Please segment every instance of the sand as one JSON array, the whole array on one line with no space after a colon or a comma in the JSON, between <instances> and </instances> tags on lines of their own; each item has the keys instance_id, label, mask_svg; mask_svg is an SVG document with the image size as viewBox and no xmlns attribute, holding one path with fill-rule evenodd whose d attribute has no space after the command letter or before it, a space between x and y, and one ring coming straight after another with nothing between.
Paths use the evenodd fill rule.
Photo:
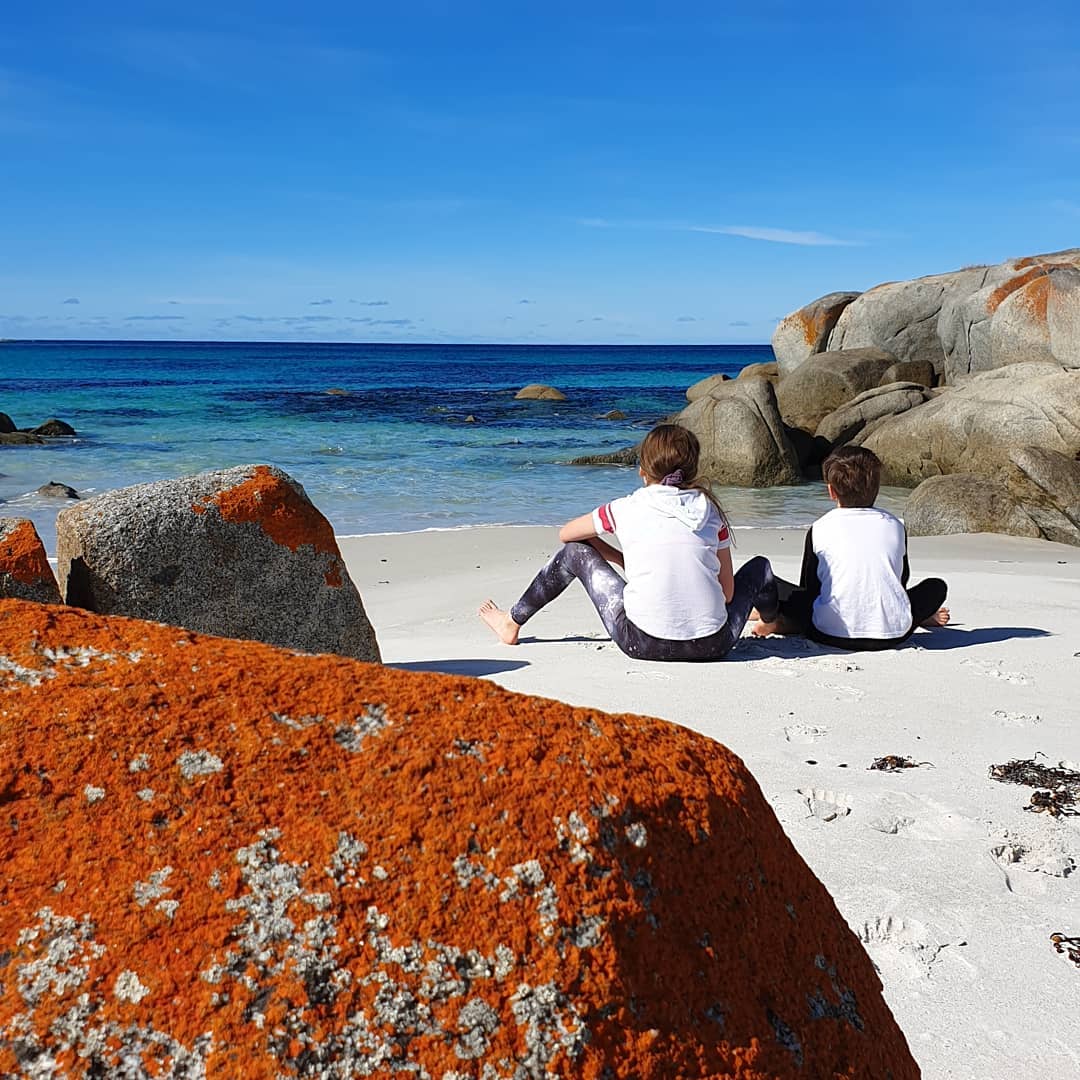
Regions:
<instances>
[{"instance_id":1,"label":"sand","mask_svg":"<svg viewBox=\"0 0 1080 1080\"><path fill-rule=\"evenodd\" d=\"M745 759L798 851L828 888L880 972L885 994L927 1078L1080 1077L1080 970L1052 948L1051 932L1080 935L1080 819L1024 812L1032 789L990 780L988 767L1021 757L1080 769L1080 549L1000 536L913 538L909 546L913 577L944 576L950 585L951 628L917 633L902 649L874 654L843 653L798 639L743 640L725 662L703 665L630 661L609 641L583 590L576 584L526 626L519 647L501 645L474 613L482 599L510 605L557 543L555 529L494 527L341 539L343 554L374 624L386 663L412 669L486 677L510 689L592 707L664 717L722 741ZM804 535L799 531L738 530L735 564L765 553L781 576L797 578ZM894 773L868 770L871 761L893 753L928 764Z\"/></svg>"}]
</instances>

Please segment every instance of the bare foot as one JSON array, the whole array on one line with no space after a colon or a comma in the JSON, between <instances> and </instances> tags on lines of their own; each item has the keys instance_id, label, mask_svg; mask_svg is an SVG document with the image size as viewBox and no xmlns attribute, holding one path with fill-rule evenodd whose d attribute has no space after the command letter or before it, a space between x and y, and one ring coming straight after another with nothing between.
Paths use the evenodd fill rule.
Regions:
<instances>
[{"instance_id":1,"label":"bare foot","mask_svg":"<svg viewBox=\"0 0 1080 1080\"><path fill-rule=\"evenodd\" d=\"M478 610L478 614L504 644L511 645L517 645L520 625L513 621L508 612L501 610L489 599L482 604Z\"/></svg>"},{"instance_id":2,"label":"bare foot","mask_svg":"<svg viewBox=\"0 0 1080 1080\"><path fill-rule=\"evenodd\" d=\"M944 627L950 620L950 612L948 608L942 607L929 618L922 623L923 626L930 627Z\"/></svg>"},{"instance_id":3,"label":"bare foot","mask_svg":"<svg viewBox=\"0 0 1080 1080\"><path fill-rule=\"evenodd\" d=\"M779 626L778 622L772 622L758 621L751 627L751 634L756 637L763 638L778 632Z\"/></svg>"}]
</instances>

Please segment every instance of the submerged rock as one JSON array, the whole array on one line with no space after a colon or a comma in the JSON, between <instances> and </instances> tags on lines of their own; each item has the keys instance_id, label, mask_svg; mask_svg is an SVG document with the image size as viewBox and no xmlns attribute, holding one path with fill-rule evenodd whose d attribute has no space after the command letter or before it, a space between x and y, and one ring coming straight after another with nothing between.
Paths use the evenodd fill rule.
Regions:
<instances>
[{"instance_id":1,"label":"submerged rock","mask_svg":"<svg viewBox=\"0 0 1080 1080\"><path fill-rule=\"evenodd\" d=\"M358 593L345 568L329 522L308 499L302 487L281 470L262 465L250 465L112 491L61 511L57 518L58 576L67 603L94 611L145 618L222 636L253 639L309 652L332 652L367 660L379 660L378 646Z\"/></svg>"},{"instance_id":2,"label":"submerged rock","mask_svg":"<svg viewBox=\"0 0 1080 1080\"><path fill-rule=\"evenodd\" d=\"M556 388L542 384L528 384L515 394L515 400L539 400L566 401L568 397Z\"/></svg>"},{"instance_id":3,"label":"submerged rock","mask_svg":"<svg viewBox=\"0 0 1080 1080\"><path fill-rule=\"evenodd\" d=\"M48 484L43 485L36 490L36 494L47 497L55 498L74 499L79 499L80 496L76 489L69 485L50 480Z\"/></svg>"},{"instance_id":4,"label":"submerged rock","mask_svg":"<svg viewBox=\"0 0 1080 1080\"><path fill-rule=\"evenodd\" d=\"M639 444L635 445L611 452L578 456L567 463L573 466L600 466L604 465L631 466L638 464Z\"/></svg>"},{"instance_id":5,"label":"submerged rock","mask_svg":"<svg viewBox=\"0 0 1080 1080\"><path fill-rule=\"evenodd\" d=\"M26 519L0 517L0 598L12 598L51 604L62 603L56 579L49 564L45 550L32 522Z\"/></svg>"},{"instance_id":6,"label":"submerged rock","mask_svg":"<svg viewBox=\"0 0 1080 1080\"><path fill-rule=\"evenodd\" d=\"M32 429L30 433L47 438L66 437L71 437L77 434L74 428L65 422L56 418L52 418Z\"/></svg>"},{"instance_id":7,"label":"submerged rock","mask_svg":"<svg viewBox=\"0 0 1080 1080\"><path fill-rule=\"evenodd\" d=\"M643 717L615 716L509 693L485 681L391 670L326 656L310 657L135 621L6 601L0 604L1 761L17 763L5 781L0 888L0 1071L6 1075L324 1077L367 1076L653 1078L918 1077L918 1069L887 1007L872 963L825 889L803 863L744 764L723 746L677 725Z\"/></svg>"},{"instance_id":8,"label":"submerged rock","mask_svg":"<svg viewBox=\"0 0 1080 1080\"><path fill-rule=\"evenodd\" d=\"M24 445L43 444L45 440L41 437L28 432L18 431L0 433L0 445Z\"/></svg>"}]
</instances>

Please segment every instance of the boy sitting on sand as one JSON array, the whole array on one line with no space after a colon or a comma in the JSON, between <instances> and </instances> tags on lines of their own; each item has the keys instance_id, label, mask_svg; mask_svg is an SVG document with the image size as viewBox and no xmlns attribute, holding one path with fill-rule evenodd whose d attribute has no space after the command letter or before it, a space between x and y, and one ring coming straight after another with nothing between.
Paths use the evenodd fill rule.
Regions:
<instances>
[{"instance_id":1,"label":"boy sitting on sand","mask_svg":"<svg viewBox=\"0 0 1080 1080\"><path fill-rule=\"evenodd\" d=\"M909 573L906 530L902 522L887 512L873 507L880 487L881 462L874 453L860 446L843 446L832 451L821 466L829 496L838 505L815 522L807 534L799 587L777 578L781 612L774 622L758 621L751 632L760 638L771 634L804 634L816 642L848 650L882 650L906 641L918 625L943 626L949 621L949 611L943 605L948 591L944 581L933 578L906 589Z\"/></svg>"}]
</instances>

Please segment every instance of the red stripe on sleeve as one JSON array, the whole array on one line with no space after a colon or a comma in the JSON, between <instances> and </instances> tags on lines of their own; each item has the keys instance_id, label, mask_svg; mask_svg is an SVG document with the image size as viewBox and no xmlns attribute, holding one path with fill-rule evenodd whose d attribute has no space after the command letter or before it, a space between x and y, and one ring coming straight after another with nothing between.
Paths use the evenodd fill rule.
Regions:
<instances>
[{"instance_id":1,"label":"red stripe on sleeve","mask_svg":"<svg viewBox=\"0 0 1080 1080\"><path fill-rule=\"evenodd\" d=\"M721 528L718 535L718 542L723 542L729 540L729 532L728 527L725 523Z\"/></svg>"},{"instance_id":2,"label":"red stripe on sleeve","mask_svg":"<svg viewBox=\"0 0 1080 1080\"><path fill-rule=\"evenodd\" d=\"M599 507L598 513L604 530L611 533L615 533L615 527L614 518L610 509L610 504L606 504Z\"/></svg>"}]
</instances>

